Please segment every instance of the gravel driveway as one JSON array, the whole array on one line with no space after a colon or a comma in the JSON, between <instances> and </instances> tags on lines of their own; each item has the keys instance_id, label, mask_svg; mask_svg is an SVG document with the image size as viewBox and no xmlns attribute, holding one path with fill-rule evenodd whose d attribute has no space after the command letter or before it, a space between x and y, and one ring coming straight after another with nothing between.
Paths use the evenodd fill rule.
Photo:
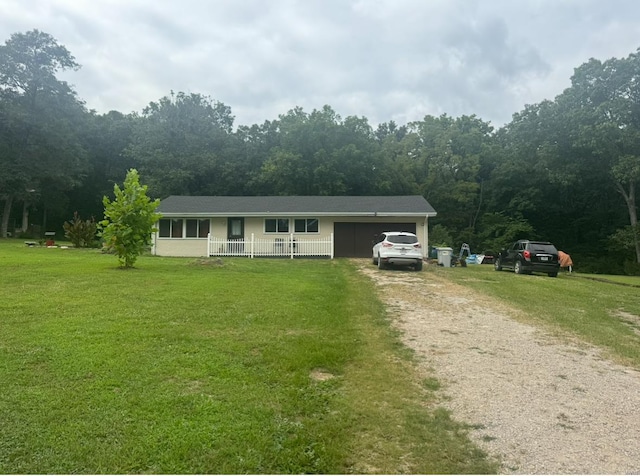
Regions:
<instances>
[{"instance_id":1,"label":"gravel driveway","mask_svg":"<svg viewBox=\"0 0 640 476\"><path fill-rule=\"evenodd\" d=\"M596 348L579 343L571 344L548 335L538 328L516 321L517 311L443 279L433 273L418 273L400 270L379 271L368 261L358 261L359 270L373 279L395 325L402 333L404 343L415 351L418 358L418 371L430 376L434 374L442 384L442 405L450 409L454 418L472 425L470 435L479 446L502 462L501 474L640 474L640 372L605 360Z\"/></svg>"}]
</instances>

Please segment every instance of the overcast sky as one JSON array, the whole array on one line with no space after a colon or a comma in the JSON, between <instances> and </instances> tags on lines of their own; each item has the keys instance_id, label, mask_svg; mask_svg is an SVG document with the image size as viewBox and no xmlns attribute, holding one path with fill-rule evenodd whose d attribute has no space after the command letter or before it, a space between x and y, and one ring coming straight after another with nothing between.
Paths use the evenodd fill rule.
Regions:
<instances>
[{"instance_id":1,"label":"overcast sky","mask_svg":"<svg viewBox=\"0 0 640 476\"><path fill-rule=\"evenodd\" d=\"M14 33L38 29L52 35L74 55L82 69L60 76L71 83L88 108L103 114L114 109L123 113L140 112L147 104L173 92L201 93L229 106L236 118L235 125L261 124L300 105L307 113L328 103L340 116L365 116L373 126L393 119L399 124L445 113L453 117L472 113L498 127L510 121L512 114L530 104L553 98L569 86L574 69L591 58L626 57L640 47L640 1L631 0L0 0L0 44Z\"/></svg>"}]
</instances>

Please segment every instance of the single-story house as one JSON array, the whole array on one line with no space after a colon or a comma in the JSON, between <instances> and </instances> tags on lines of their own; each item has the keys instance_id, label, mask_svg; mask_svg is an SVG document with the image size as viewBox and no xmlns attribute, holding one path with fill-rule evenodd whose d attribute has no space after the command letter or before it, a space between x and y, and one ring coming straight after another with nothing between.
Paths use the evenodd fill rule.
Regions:
<instances>
[{"instance_id":1,"label":"single-story house","mask_svg":"<svg viewBox=\"0 0 640 476\"><path fill-rule=\"evenodd\" d=\"M153 238L153 253L162 256L204 257L211 256L259 256L308 257L318 256L331 257L370 257L375 236L385 231L406 231L416 233L426 255L428 248L428 219L437 213L423 196L409 196L171 196L161 201L157 211L162 215Z\"/></svg>"}]
</instances>

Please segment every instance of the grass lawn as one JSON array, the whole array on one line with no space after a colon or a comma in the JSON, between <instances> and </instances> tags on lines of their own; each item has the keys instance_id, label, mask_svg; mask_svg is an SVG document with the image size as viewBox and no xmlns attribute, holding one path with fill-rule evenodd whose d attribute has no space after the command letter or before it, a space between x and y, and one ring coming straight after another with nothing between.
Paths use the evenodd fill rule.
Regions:
<instances>
[{"instance_id":1,"label":"grass lawn","mask_svg":"<svg viewBox=\"0 0 640 476\"><path fill-rule=\"evenodd\" d=\"M593 274L573 273L572 277L595 280L605 282L611 282L635 287L640 288L640 276L632 276L610 275Z\"/></svg>"},{"instance_id":2,"label":"grass lawn","mask_svg":"<svg viewBox=\"0 0 640 476\"><path fill-rule=\"evenodd\" d=\"M117 258L91 250L28 248L19 240L0 240L0 473L493 473L497 467L468 441L464 425L456 423L436 404L434 380L417 381L412 370L412 358L389 327L384 311L369 282L361 278L347 260L209 260L143 257L132 271L117 270Z\"/></svg>"},{"instance_id":3,"label":"grass lawn","mask_svg":"<svg viewBox=\"0 0 640 476\"><path fill-rule=\"evenodd\" d=\"M623 277L561 273L557 278L550 278L543 274L517 275L510 271L497 272L489 265L474 265L464 268L442 268L430 266L428 271L440 274L460 284L477 290L498 300L520 309L525 320L544 326L561 334L569 335L603 348L614 359L640 370L640 277Z\"/></svg>"}]
</instances>

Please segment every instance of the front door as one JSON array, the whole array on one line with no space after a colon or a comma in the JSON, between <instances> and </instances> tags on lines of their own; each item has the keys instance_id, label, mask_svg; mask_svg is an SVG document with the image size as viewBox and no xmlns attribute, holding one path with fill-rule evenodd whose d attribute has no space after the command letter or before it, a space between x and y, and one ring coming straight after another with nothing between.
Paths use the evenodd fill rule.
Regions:
<instances>
[{"instance_id":1,"label":"front door","mask_svg":"<svg viewBox=\"0 0 640 476\"><path fill-rule=\"evenodd\" d=\"M240 240L244 239L244 218L231 217L233 218L228 218L228 240Z\"/></svg>"},{"instance_id":2,"label":"front door","mask_svg":"<svg viewBox=\"0 0 640 476\"><path fill-rule=\"evenodd\" d=\"M228 220L227 234L229 243L228 244L228 252L235 254L244 254L244 218L230 217Z\"/></svg>"}]
</instances>

